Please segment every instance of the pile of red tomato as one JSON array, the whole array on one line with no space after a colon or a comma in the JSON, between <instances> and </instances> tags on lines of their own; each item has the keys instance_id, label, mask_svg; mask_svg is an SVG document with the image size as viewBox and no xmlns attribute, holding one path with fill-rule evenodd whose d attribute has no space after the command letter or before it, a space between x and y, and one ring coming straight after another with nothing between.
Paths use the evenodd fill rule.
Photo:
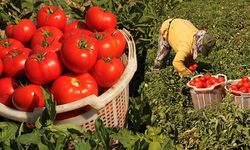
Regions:
<instances>
[{"instance_id":1,"label":"pile of red tomato","mask_svg":"<svg viewBox=\"0 0 250 150\"><path fill-rule=\"evenodd\" d=\"M204 75L203 75L196 77L188 82L188 85L193 86L197 88L209 88L215 85L220 85L220 84L225 82L225 78L221 76L219 76L217 77L210 74L206 74Z\"/></svg>"},{"instance_id":2,"label":"pile of red tomato","mask_svg":"<svg viewBox=\"0 0 250 150\"><path fill-rule=\"evenodd\" d=\"M227 89L233 92L233 93L236 92L246 93L250 93L250 82L248 77L246 76L243 77L238 81L234 84L227 86Z\"/></svg>"},{"instance_id":3,"label":"pile of red tomato","mask_svg":"<svg viewBox=\"0 0 250 150\"><path fill-rule=\"evenodd\" d=\"M28 19L22 19L17 24L9 23L5 29L6 37L5 39L0 40L0 102L8 106L23 111L32 111L37 107L44 107L44 100L41 89L41 86L51 92L57 104L62 104L69 103L93 94L98 95L102 89L107 89L116 83L123 73L125 67L119 57L124 53L126 46L126 40L121 32L117 28L117 20L116 15L111 12L105 11L100 7L96 6L90 7L86 12L85 21L76 20L72 21L67 20L65 12L60 8L51 5L49 6L44 6L38 11L35 22Z\"/></svg>"}]
</instances>

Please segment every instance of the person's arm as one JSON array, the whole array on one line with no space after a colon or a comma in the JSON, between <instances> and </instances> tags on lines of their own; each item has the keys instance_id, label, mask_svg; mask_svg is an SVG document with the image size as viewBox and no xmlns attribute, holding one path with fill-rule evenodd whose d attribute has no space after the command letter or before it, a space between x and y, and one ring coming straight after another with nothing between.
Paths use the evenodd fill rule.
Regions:
<instances>
[{"instance_id":1,"label":"person's arm","mask_svg":"<svg viewBox=\"0 0 250 150\"><path fill-rule=\"evenodd\" d=\"M187 68L186 67L184 64L184 62L186 58L187 57L188 57L186 53L179 51L181 52L177 52L174 59L172 63L174 67L179 73L181 76L189 76L193 74L192 71L191 71Z\"/></svg>"}]
</instances>

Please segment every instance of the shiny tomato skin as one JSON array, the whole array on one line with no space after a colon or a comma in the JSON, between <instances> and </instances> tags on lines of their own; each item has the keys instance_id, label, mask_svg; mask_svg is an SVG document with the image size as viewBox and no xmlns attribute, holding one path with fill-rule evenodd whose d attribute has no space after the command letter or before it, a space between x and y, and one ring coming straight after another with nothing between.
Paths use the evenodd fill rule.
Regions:
<instances>
[{"instance_id":1,"label":"shiny tomato skin","mask_svg":"<svg viewBox=\"0 0 250 150\"><path fill-rule=\"evenodd\" d=\"M58 54L54 52L47 52L45 53L39 53L30 55L26 61L25 66L25 73L28 79L33 83L41 85L46 84L54 80L60 76L62 74L63 70L63 65L60 58L59 54Z\"/></svg>"},{"instance_id":2,"label":"shiny tomato skin","mask_svg":"<svg viewBox=\"0 0 250 150\"><path fill-rule=\"evenodd\" d=\"M2 75L3 71L3 62L1 58L0 60L0 77Z\"/></svg>"},{"instance_id":3,"label":"shiny tomato skin","mask_svg":"<svg viewBox=\"0 0 250 150\"><path fill-rule=\"evenodd\" d=\"M5 33L7 37L13 37L14 26L15 25L11 23L7 25L5 29Z\"/></svg>"},{"instance_id":4,"label":"shiny tomato skin","mask_svg":"<svg viewBox=\"0 0 250 150\"><path fill-rule=\"evenodd\" d=\"M92 71L93 76L97 82L99 86L104 87L108 87L106 88L113 86L120 78L124 71L125 67L120 59L116 58L111 59L110 57L109 60L99 59L96 63L93 69L93 73Z\"/></svg>"},{"instance_id":5,"label":"shiny tomato skin","mask_svg":"<svg viewBox=\"0 0 250 150\"><path fill-rule=\"evenodd\" d=\"M83 34L75 34L77 35L72 35L71 37L64 41L63 45L62 46L61 52L60 52L63 63L67 68L73 72L77 73L81 73L88 72L94 65L97 59L98 47L97 49L96 39L90 37Z\"/></svg>"},{"instance_id":6,"label":"shiny tomato skin","mask_svg":"<svg viewBox=\"0 0 250 150\"><path fill-rule=\"evenodd\" d=\"M116 15L115 15L111 12L105 12L102 8L97 6L92 6L94 7L89 8L86 13L85 17L86 23L91 30L94 31L104 31L106 29L112 28L116 28L117 22L117 20Z\"/></svg>"},{"instance_id":7,"label":"shiny tomato skin","mask_svg":"<svg viewBox=\"0 0 250 150\"><path fill-rule=\"evenodd\" d=\"M73 31L71 30L80 29L84 29L89 30L89 29L85 22L77 20L75 21L73 21L65 25L64 30L63 28L64 33L69 32Z\"/></svg>"},{"instance_id":8,"label":"shiny tomato skin","mask_svg":"<svg viewBox=\"0 0 250 150\"><path fill-rule=\"evenodd\" d=\"M126 40L122 33L117 29L111 29L111 28L104 31L105 32L106 32L110 34L110 35L116 39L116 44L117 42L115 57L119 58L124 52L126 47Z\"/></svg>"},{"instance_id":9,"label":"shiny tomato skin","mask_svg":"<svg viewBox=\"0 0 250 150\"><path fill-rule=\"evenodd\" d=\"M7 55L10 50L16 49L24 47L24 45L19 41L15 39L11 38L8 38L0 40L0 59L1 59L6 55Z\"/></svg>"},{"instance_id":10,"label":"shiny tomato skin","mask_svg":"<svg viewBox=\"0 0 250 150\"><path fill-rule=\"evenodd\" d=\"M60 41L63 43L63 42L72 36L78 34L83 34L85 36L89 36L94 38L95 37L93 32L89 31L91 30L81 29L72 29L71 32L65 32L62 37Z\"/></svg>"},{"instance_id":11,"label":"shiny tomato skin","mask_svg":"<svg viewBox=\"0 0 250 150\"><path fill-rule=\"evenodd\" d=\"M41 53L50 52L57 52L61 50L62 44L61 42L54 40L53 40L49 42L46 39L44 40L39 44L35 45L33 48L33 54Z\"/></svg>"},{"instance_id":12,"label":"shiny tomato skin","mask_svg":"<svg viewBox=\"0 0 250 150\"><path fill-rule=\"evenodd\" d=\"M4 75L8 77L12 77L18 79L23 79L25 77L25 73L24 69L25 63L30 54L31 54L32 50L24 47L25 48L21 48L14 50L9 51L9 52L3 59L3 63Z\"/></svg>"},{"instance_id":13,"label":"shiny tomato skin","mask_svg":"<svg viewBox=\"0 0 250 150\"><path fill-rule=\"evenodd\" d=\"M1 78L0 81L0 103L1 103L7 106L12 107L13 107L12 100L12 95L14 91L14 90L17 86L16 80L12 78L8 77L3 77L5 78Z\"/></svg>"},{"instance_id":14,"label":"shiny tomato skin","mask_svg":"<svg viewBox=\"0 0 250 150\"><path fill-rule=\"evenodd\" d=\"M96 42L98 46L98 58L96 59L106 58L110 57L111 58L115 57L117 48L117 43L115 38L111 36L106 34L104 32L102 33L97 33L100 35L97 35L96 40L97 38L97 42Z\"/></svg>"},{"instance_id":15,"label":"shiny tomato skin","mask_svg":"<svg viewBox=\"0 0 250 150\"><path fill-rule=\"evenodd\" d=\"M28 85L16 88L14 91L12 99L13 105L19 110L24 111L31 112L35 109L33 108L39 108L44 107L44 98L42 93L41 86L33 84L30 84Z\"/></svg>"},{"instance_id":16,"label":"shiny tomato skin","mask_svg":"<svg viewBox=\"0 0 250 150\"><path fill-rule=\"evenodd\" d=\"M57 28L52 26L44 26L37 29L37 30L34 34L31 40L31 46L32 50L36 45L42 45L43 41L45 41L49 43L56 42L60 41L63 35L63 32Z\"/></svg>"},{"instance_id":17,"label":"shiny tomato skin","mask_svg":"<svg viewBox=\"0 0 250 150\"><path fill-rule=\"evenodd\" d=\"M35 25L31 20L27 19L23 19L15 25L13 25L13 29L14 28L10 37L11 37L25 44L29 42L31 39L36 30L36 26Z\"/></svg>"},{"instance_id":18,"label":"shiny tomato skin","mask_svg":"<svg viewBox=\"0 0 250 150\"><path fill-rule=\"evenodd\" d=\"M63 30L65 25L66 25L67 18L65 12L60 8L56 7L52 5L48 6L45 6L40 9L37 14L37 25L38 27L45 26L52 26L56 27L61 30Z\"/></svg>"},{"instance_id":19,"label":"shiny tomato skin","mask_svg":"<svg viewBox=\"0 0 250 150\"><path fill-rule=\"evenodd\" d=\"M76 101L80 99L88 96L94 94L94 95L98 95L98 87L96 82L94 78L88 73L78 74L71 73L69 74L62 75L54 81L51 87L51 90L50 90L53 96L57 103L58 104L64 104Z\"/></svg>"},{"instance_id":20,"label":"shiny tomato skin","mask_svg":"<svg viewBox=\"0 0 250 150\"><path fill-rule=\"evenodd\" d=\"M243 76L245 77L242 77L241 81L244 82L249 82L249 78L247 76Z\"/></svg>"}]
</instances>

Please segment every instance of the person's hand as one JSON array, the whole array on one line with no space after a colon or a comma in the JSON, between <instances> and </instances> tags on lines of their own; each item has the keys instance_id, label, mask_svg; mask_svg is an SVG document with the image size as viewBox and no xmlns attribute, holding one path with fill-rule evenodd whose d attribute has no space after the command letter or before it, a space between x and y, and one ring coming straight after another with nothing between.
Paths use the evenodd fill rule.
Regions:
<instances>
[{"instance_id":1,"label":"person's hand","mask_svg":"<svg viewBox=\"0 0 250 150\"><path fill-rule=\"evenodd\" d=\"M188 77L193 75L193 72L191 70L187 69L184 71L179 73L180 76L183 77Z\"/></svg>"}]
</instances>

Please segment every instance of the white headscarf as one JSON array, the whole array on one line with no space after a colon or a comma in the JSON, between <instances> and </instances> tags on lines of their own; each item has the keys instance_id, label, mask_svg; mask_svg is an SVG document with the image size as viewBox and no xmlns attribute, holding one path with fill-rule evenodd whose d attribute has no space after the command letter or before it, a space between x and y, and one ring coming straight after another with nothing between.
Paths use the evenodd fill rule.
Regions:
<instances>
[{"instance_id":1,"label":"white headscarf","mask_svg":"<svg viewBox=\"0 0 250 150\"><path fill-rule=\"evenodd\" d=\"M195 37L195 41L193 45L193 59L195 60L197 57L199 52L201 51L202 47L202 40L204 36L206 33L206 31L204 30L201 30L197 31L198 32L194 35Z\"/></svg>"}]
</instances>

